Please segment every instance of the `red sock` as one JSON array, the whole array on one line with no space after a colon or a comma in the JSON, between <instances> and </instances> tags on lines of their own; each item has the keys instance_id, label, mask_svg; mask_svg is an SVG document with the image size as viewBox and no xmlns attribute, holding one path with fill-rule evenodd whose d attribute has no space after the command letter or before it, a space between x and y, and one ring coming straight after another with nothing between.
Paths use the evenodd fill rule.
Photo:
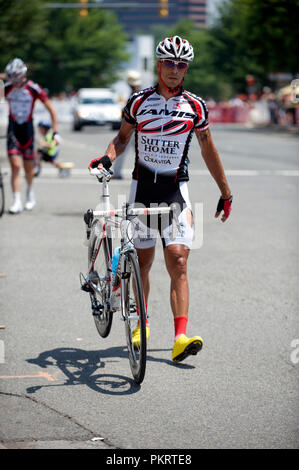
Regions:
<instances>
[{"instance_id":1,"label":"red sock","mask_svg":"<svg viewBox=\"0 0 299 470\"><path fill-rule=\"evenodd\" d=\"M174 317L175 338L176 341L181 334L185 334L186 336L186 331L188 319L189 318L184 316Z\"/></svg>"},{"instance_id":2,"label":"red sock","mask_svg":"<svg viewBox=\"0 0 299 470\"><path fill-rule=\"evenodd\" d=\"M150 326L147 316L147 303L145 303L146 320L146 326ZM138 305L136 305L137 314L139 317L139 310ZM139 319L138 321L138 326L139 324Z\"/></svg>"},{"instance_id":3,"label":"red sock","mask_svg":"<svg viewBox=\"0 0 299 470\"><path fill-rule=\"evenodd\" d=\"M145 307L146 317L146 326L150 326L149 323L147 315L147 303L145 303Z\"/></svg>"}]
</instances>

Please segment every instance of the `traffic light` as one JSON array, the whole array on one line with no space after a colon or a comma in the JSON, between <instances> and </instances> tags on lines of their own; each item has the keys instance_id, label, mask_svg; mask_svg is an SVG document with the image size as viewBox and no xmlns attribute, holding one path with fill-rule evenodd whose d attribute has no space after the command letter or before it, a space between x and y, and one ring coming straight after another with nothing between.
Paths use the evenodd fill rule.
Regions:
<instances>
[{"instance_id":1,"label":"traffic light","mask_svg":"<svg viewBox=\"0 0 299 470\"><path fill-rule=\"evenodd\" d=\"M165 18L168 17L169 13L168 0L160 0L159 11L159 15L161 18Z\"/></svg>"},{"instance_id":2,"label":"traffic light","mask_svg":"<svg viewBox=\"0 0 299 470\"><path fill-rule=\"evenodd\" d=\"M80 17L86 17L88 14L88 8L80 8L79 13ZM82 5L83 7L83 5L88 3L88 0L79 0Z\"/></svg>"}]
</instances>

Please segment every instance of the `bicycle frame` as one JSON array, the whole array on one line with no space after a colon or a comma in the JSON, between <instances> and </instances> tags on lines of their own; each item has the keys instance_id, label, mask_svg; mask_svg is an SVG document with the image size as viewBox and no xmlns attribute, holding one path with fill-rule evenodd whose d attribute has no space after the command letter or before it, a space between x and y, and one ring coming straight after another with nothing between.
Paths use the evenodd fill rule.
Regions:
<instances>
[{"instance_id":1,"label":"bicycle frame","mask_svg":"<svg viewBox=\"0 0 299 470\"><path fill-rule=\"evenodd\" d=\"M106 170L93 169L90 173L98 178L99 181L103 183L103 189L100 201L103 210L89 210L85 215L85 221L90 229L91 223L97 223L99 227L100 242L98 248L99 251L103 239L112 239L112 227L116 228L120 228L121 236L120 263L119 261L120 272L124 273L124 254L129 251L137 253L133 243L133 228L131 219L140 215L147 215L172 214L172 236L174 237L175 228L180 229L178 218L176 214L174 206L166 207L144 208L133 208L128 203L124 203L121 209L111 209L110 205L109 182L112 175ZM89 268L88 277L86 280L94 290L99 290L89 277L92 272L95 259ZM111 265L113 260L109 257L108 261L109 265L108 269L110 274L112 273ZM112 280L111 274L107 280L111 284ZM120 221L116 220L116 217L120 217Z\"/></svg>"}]
</instances>

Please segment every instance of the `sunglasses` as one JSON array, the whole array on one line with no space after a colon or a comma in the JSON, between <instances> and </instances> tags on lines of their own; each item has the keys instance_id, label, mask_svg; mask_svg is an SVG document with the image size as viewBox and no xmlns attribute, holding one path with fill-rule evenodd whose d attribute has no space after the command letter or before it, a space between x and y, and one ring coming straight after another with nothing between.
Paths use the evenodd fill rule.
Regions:
<instances>
[{"instance_id":1,"label":"sunglasses","mask_svg":"<svg viewBox=\"0 0 299 470\"><path fill-rule=\"evenodd\" d=\"M174 69L176 65L178 69L179 70L183 70L187 69L188 65L186 62L179 61L175 61L167 59L163 59L165 60L161 60L161 61L166 67Z\"/></svg>"}]
</instances>

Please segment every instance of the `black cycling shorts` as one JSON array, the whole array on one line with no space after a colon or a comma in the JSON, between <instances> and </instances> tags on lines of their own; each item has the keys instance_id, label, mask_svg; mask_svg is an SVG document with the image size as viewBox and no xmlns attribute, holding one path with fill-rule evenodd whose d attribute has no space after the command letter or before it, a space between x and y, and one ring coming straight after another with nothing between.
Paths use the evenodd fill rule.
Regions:
<instances>
[{"instance_id":1,"label":"black cycling shorts","mask_svg":"<svg viewBox=\"0 0 299 470\"><path fill-rule=\"evenodd\" d=\"M14 121L10 119L9 121L7 135L7 151L9 157L13 155L18 155L22 156L26 160L32 160L35 158L34 151L34 135L33 122L31 121L27 122L23 124L18 124Z\"/></svg>"},{"instance_id":2,"label":"black cycling shorts","mask_svg":"<svg viewBox=\"0 0 299 470\"><path fill-rule=\"evenodd\" d=\"M158 215L142 216L135 219L134 226L134 243L137 248L149 248L155 246L158 233L160 234L163 246L164 247L174 244L181 244L185 245L189 248L191 248L194 232L193 221L190 225L190 220L191 204L189 198L187 182L176 182L163 183L141 182L136 180L132 180L129 202L136 207L147 207L168 206L176 202L177 212L180 225L180 233L176 234L175 238L172 237L172 222L169 215Z\"/></svg>"}]
</instances>

